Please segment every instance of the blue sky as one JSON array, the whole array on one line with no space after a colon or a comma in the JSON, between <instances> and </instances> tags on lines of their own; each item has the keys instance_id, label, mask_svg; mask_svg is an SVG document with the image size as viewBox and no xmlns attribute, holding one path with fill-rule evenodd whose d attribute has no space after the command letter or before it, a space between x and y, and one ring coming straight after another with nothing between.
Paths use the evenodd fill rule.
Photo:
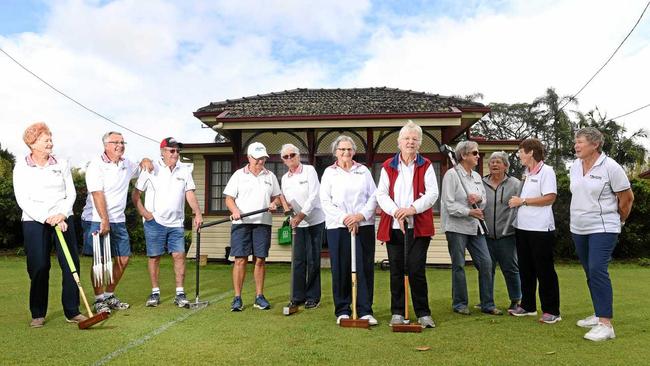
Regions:
<instances>
[{"instance_id":1,"label":"blue sky","mask_svg":"<svg viewBox=\"0 0 650 366\"><path fill-rule=\"evenodd\" d=\"M647 0L630 0L621 2L583 0L407 1L336 0L313 2L301 0L220 0L202 1L180 0L66 0L36 1L0 0L0 47L49 82L94 109L157 140L171 135L188 142L208 142L214 137L190 113L210 102L297 88L395 87L446 95L466 95L479 92L486 96L483 102L530 102L552 86L563 96L575 92L600 67L636 21ZM48 89L0 53L0 96L5 107L0 110L3 132L0 143L16 154L26 151L19 138L26 123L41 119L51 124L59 143L57 153L72 157L75 164L82 165L98 147L94 140L78 137L80 130L93 137L115 127L83 110ZM615 58L579 97L579 111L586 112L597 106L611 118L649 103L650 87L650 14L648 14ZM152 143L130 134L129 151L136 156L149 155ZM621 120L631 131L641 127L650 119L650 108Z\"/></svg>"},{"instance_id":2,"label":"blue sky","mask_svg":"<svg viewBox=\"0 0 650 366\"><path fill-rule=\"evenodd\" d=\"M43 1L29 0L2 0L0 3L0 34L7 35L24 32L33 32L41 30L48 7Z\"/></svg>"}]
</instances>

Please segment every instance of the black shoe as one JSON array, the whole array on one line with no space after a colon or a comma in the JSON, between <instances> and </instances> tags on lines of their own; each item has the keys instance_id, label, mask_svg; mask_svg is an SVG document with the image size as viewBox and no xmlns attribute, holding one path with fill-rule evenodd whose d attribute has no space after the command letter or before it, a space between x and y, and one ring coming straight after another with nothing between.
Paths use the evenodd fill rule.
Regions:
<instances>
[{"instance_id":1,"label":"black shoe","mask_svg":"<svg viewBox=\"0 0 650 366\"><path fill-rule=\"evenodd\" d=\"M307 300L305 304L305 309L314 309L319 307L320 303L319 301L309 300Z\"/></svg>"}]
</instances>

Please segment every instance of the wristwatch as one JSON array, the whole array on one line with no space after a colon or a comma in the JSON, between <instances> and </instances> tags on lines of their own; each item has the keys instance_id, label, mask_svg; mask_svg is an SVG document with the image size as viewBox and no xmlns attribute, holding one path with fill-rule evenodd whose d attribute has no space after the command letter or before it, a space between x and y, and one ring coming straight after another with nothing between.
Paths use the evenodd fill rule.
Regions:
<instances>
[{"instance_id":1,"label":"wristwatch","mask_svg":"<svg viewBox=\"0 0 650 366\"><path fill-rule=\"evenodd\" d=\"M522 202L523 207L524 206L527 206L528 204L525 198L524 198Z\"/></svg>"}]
</instances>

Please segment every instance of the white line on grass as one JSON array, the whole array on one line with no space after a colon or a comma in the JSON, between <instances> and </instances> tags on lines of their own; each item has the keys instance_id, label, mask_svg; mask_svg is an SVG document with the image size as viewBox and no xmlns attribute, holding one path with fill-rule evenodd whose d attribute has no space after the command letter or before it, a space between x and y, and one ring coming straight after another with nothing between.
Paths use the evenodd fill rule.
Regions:
<instances>
[{"instance_id":1,"label":"white line on grass","mask_svg":"<svg viewBox=\"0 0 650 366\"><path fill-rule=\"evenodd\" d=\"M207 307L204 307L187 312L175 319L163 325L142 337L132 341L125 346L114 351L108 354L97 361L93 365L100 366L98 365L103 365L109 362L113 359L125 353L132 348L140 346L152 338L157 336L176 324L185 320L200 311L201 311ZM232 290L219 294L209 301L209 303L217 302L232 294Z\"/></svg>"}]
</instances>

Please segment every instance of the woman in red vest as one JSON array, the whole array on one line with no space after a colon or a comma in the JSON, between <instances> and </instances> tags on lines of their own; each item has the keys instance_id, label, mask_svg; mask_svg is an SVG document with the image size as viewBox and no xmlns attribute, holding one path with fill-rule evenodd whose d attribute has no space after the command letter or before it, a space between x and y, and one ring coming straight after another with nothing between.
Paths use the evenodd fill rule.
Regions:
<instances>
[{"instance_id":1,"label":"woman in red vest","mask_svg":"<svg viewBox=\"0 0 650 366\"><path fill-rule=\"evenodd\" d=\"M386 242L390 265L391 309L392 316L390 325L405 324L404 291L405 249L408 253L406 266L408 273L414 309L420 325L424 328L434 328L434 324L428 302L428 291L425 272L426 258L430 240L434 233L432 207L438 197L438 186L433 166L429 160L418 154L422 138L422 129L410 120L399 132L398 141L399 152L384 162L377 191L377 200L383 210L376 239ZM405 234L409 236L409 247L405 248ZM409 225L405 231L404 222Z\"/></svg>"}]
</instances>

